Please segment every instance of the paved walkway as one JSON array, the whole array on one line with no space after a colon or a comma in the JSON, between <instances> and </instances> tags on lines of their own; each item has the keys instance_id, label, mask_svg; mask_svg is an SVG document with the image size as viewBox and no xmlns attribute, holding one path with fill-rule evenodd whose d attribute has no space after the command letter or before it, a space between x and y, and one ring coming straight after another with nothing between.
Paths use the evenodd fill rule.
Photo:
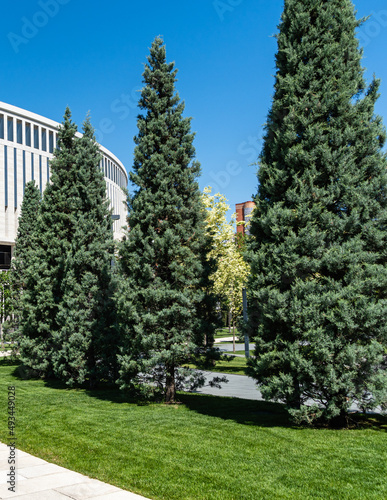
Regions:
<instances>
[{"instance_id":1,"label":"paved walkway","mask_svg":"<svg viewBox=\"0 0 387 500\"><path fill-rule=\"evenodd\" d=\"M8 462L10 454L10 447L0 442L0 499L31 500L138 500L146 498L102 482L50 463L16 449L16 467L15 492L8 490L12 485L6 482L10 480L10 466Z\"/></svg>"},{"instance_id":2,"label":"paved walkway","mask_svg":"<svg viewBox=\"0 0 387 500\"><path fill-rule=\"evenodd\" d=\"M236 398L256 400L263 400L262 396L257 387L255 381L251 378L244 375L237 375L222 373L209 372L205 371L204 374L208 382L214 377L226 376L228 383L221 383L221 389L217 388L213 388L207 385L195 391L196 393L207 394L217 396L236 397Z\"/></svg>"}]
</instances>

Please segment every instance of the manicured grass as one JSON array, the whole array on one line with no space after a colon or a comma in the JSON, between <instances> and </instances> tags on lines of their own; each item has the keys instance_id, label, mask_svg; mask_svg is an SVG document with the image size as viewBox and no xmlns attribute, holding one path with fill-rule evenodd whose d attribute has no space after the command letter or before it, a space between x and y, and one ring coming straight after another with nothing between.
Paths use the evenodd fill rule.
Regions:
<instances>
[{"instance_id":1,"label":"manicured grass","mask_svg":"<svg viewBox=\"0 0 387 500\"><path fill-rule=\"evenodd\" d=\"M233 352L230 353L232 354L245 355L245 350L236 350L235 353ZM253 356L254 355L254 351L252 350L248 351L250 352L250 356Z\"/></svg>"},{"instance_id":2,"label":"manicured grass","mask_svg":"<svg viewBox=\"0 0 387 500\"><path fill-rule=\"evenodd\" d=\"M229 360L225 360L217 361L214 367L190 364L186 365L191 368L196 368L202 370L218 372L226 374L245 375L246 362L246 358L239 357L228 355Z\"/></svg>"},{"instance_id":3,"label":"manicured grass","mask_svg":"<svg viewBox=\"0 0 387 500\"><path fill-rule=\"evenodd\" d=\"M217 329L215 334L215 338L217 338L228 337L233 336L233 331L231 328L231 333L229 333L229 328L227 327L222 327L224 328ZM235 328L235 333L237 339L238 334L238 330L236 329Z\"/></svg>"},{"instance_id":4,"label":"manicured grass","mask_svg":"<svg viewBox=\"0 0 387 500\"><path fill-rule=\"evenodd\" d=\"M338 430L293 428L280 405L254 401L189 394L179 394L181 404L174 405L152 404L144 405L126 402L122 394L112 389L94 391L65 389L60 384L38 380L23 380L15 377L15 366L10 366L0 362L0 439L7 443L7 385L16 385L16 434L20 449L68 468L157 500L186 500L333 499L366 500L387 498L386 468L387 460L387 420L380 418L368 422L368 428L352 430Z\"/></svg>"}]
</instances>

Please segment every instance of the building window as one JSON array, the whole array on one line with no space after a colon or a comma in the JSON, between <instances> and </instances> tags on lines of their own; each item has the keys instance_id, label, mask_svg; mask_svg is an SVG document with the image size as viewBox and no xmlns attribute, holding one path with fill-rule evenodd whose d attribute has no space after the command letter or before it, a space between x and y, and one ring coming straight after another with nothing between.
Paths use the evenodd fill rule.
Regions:
<instances>
[{"instance_id":1,"label":"building window","mask_svg":"<svg viewBox=\"0 0 387 500\"><path fill-rule=\"evenodd\" d=\"M34 147L35 149L39 149L39 128L38 126L34 126Z\"/></svg>"},{"instance_id":2,"label":"building window","mask_svg":"<svg viewBox=\"0 0 387 500\"><path fill-rule=\"evenodd\" d=\"M13 119L12 117L8 117L7 124L8 122L7 137L8 141L12 141L14 140L13 129Z\"/></svg>"},{"instance_id":3,"label":"building window","mask_svg":"<svg viewBox=\"0 0 387 500\"><path fill-rule=\"evenodd\" d=\"M47 184L49 181L50 172L49 165L49 160L47 157Z\"/></svg>"},{"instance_id":4,"label":"building window","mask_svg":"<svg viewBox=\"0 0 387 500\"><path fill-rule=\"evenodd\" d=\"M4 115L2 114L0 114L0 138L3 139L4 139Z\"/></svg>"},{"instance_id":5,"label":"building window","mask_svg":"<svg viewBox=\"0 0 387 500\"><path fill-rule=\"evenodd\" d=\"M49 134L49 152L52 153L53 153L54 149L54 135L52 131L50 131Z\"/></svg>"},{"instance_id":6,"label":"building window","mask_svg":"<svg viewBox=\"0 0 387 500\"><path fill-rule=\"evenodd\" d=\"M34 180L34 153L31 153L31 180Z\"/></svg>"},{"instance_id":7,"label":"building window","mask_svg":"<svg viewBox=\"0 0 387 500\"><path fill-rule=\"evenodd\" d=\"M22 144L23 143L22 136L22 122L21 120L17 120L17 142L18 144Z\"/></svg>"},{"instance_id":8,"label":"building window","mask_svg":"<svg viewBox=\"0 0 387 500\"><path fill-rule=\"evenodd\" d=\"M7 146L4 146L4 179L5 199L5 207L8 207L8 161L7 150Z\"/></svg>"},{"instance_id":9,"label":"building window","mask_svg":"<svg viewBox=\"0 0 387 500\"><path fill-rule=\"evenodd\" d=\"M25 140L26 146L32 147L31 146L31 127L30 123L26 123L25 126Z\"/></svg>"},{"instance_id":10,"label":"building window","mask_svg":"<svg viewBox=\"0 0 387 500\"><path fill-rule=\"evenodd\" d=\"M47 133L46 129L42 128L41 131L41 148L43 151L47 151Z\"/></svg>"}]
</instances>

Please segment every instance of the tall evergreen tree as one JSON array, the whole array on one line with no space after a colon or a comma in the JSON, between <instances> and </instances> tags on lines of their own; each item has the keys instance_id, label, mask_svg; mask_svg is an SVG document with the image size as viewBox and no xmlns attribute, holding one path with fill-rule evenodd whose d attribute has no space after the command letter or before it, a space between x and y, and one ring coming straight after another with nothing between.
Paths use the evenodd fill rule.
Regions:
<instances>
[{"instance_id":1,"label":"tall evergreen tree","mask_svg":"<svg viewBox=\"0 0 387 500\"><path fill-rule=\"evenodd\" d=\"M67 107L62 125L59 129L57 148L54 153L54 157L50 165L51 173L51 181L45 190L38 215L37 230L37 241L31 259L21 303L22 315L18 332L19 337L21 359L24 364L35 370L42 376L54 377L53 355L56 345L54 341L59 329L58 320L58 313L62 295L62 283L65 276L64 272L66 257L70 247L70 243L74 229L72 217L74 206L78 200L75 186L77 149L75 136L77 128L71 119L71 112Z\"/></svg>"},{"instance_id":2,"label":"tall evergreen tree","mask_svg":"<svg viewBox=\"0 0 387 500\"><path fill-rule=\"evenodd\" d=\"M58 133L58 148L51 163L51 181L45 191L40 207L37 231L38 236L25 291L22 298L23 320L20 331L21 356L24 363L47 376L56 376L70 385L88 381L92 387L103 377L115 377L115 357L117 340L114 336L114 324L112 294L111 262L113 255L113 245L110 214L106 199L106 186L99 166L100 156L89 120L84 123L84 135L80 138L76 137L77 126L71 121L71 113L67 108L63 124Z\"/></svg>"},{"instance_id":3,"label":"tall evergreen tree","mask_svg":"<svg viewBox=\"0 0 387 500\"><path fill-rule=\"evenodd\" d=\"M140 381L156 382L164 393L167 402L175 401L177 370L203 342L204 331L199 332L200 315L199 310L205 297L202 290L205 237L204 209L196 179L200 171L199 164L193 160L195 153L193 145L194 134L190 131L190 118L183 118L184 105L175 91L176 72L173 63L167 63L165 47L161 39L157 37L153 42L143 76L144 85L138 107L145 112L138 117L138 134L135 138L136 147L133 171L130 175L131 180L137 187L134 196L129 199L128 233L120 252L120 264L123 277L123 287L119 300L124 342L121 358L121 387L133 386ZM143 388L151 390L152 385L143 384Z\"/></svg>"},{"instance_id":4,"label":"tall evergreen tree","mask_svg":"<svg viewBox=\"0 0 387 500\"><path fill-rule=\"evenodd\" d=\"M266 127L265 141L260 160L257 208L252 218L250 252L252 271L249 287L249 330L256 343L255 357L250 364L250 374L256 378L265 397L286 402L295 418L310 421L319 416L342 421L351 404L357 401L362 408L373 408L386 401L387 376L382 367L387 340L386 155L381 151L386 139L382 119L374 114L374 106L378 96L379 81L375 80L366 89L361 64L362 53L354 33L362 21L357 21L351 0L286 0L279 29L275 92ZM320 406L307 408L310 399L315 400Z\"/></svg>"},{"instance_id":5,"label":"tall evergreen tree","mask_svg":"<svg viewBox=\"0 0 387 500\"><path fill-rule=\"evenodd\" d=\"M83 136L77 140L77 150L73 184L75 197L71 215L72 232L64 266L64 275L61 285L61 299L57 315L58 333L55 337L55 346L53 360L55 374L69 384L81 383L88 379L91 388L103 378L113 380L117 379L117 335L113 297L115 285L112 276L111 264L114 258L114 247L111 215L106 195L106 186L103 175L99 167L100 159L99 147L95 141L93 129L88 118L83 125Z\"/></svg>"}]
</instances>

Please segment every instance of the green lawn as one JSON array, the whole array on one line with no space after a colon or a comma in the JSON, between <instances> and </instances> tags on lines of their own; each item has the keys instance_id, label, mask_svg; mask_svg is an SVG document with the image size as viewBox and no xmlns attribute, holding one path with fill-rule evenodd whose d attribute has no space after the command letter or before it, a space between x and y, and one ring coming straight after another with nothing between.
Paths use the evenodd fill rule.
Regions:
<instances>
[{"instance_id":1,"label":"green lawn","mask_svg":"<svg viewBox=\"0 0 387 500\"><path fill-rule=\"evenodd\" d=\"M222 327L224 328L217 329L215 335L215 339L224 337L228 337L233 336L233 331L231 328L231 335L229 332L229 328L227 327ZM236 328L235 331L236 339L238 336L238 331Z\"/></svg>"},{"instance_id":2,"label":"green lawn","mask_svg":"<svg viewBox=\"0 0 387 500\"><path fill-rule=\"evenodd\" d=\"M231 352L231 354L245 355L245 350L236 350L235 353ZM248 351L250 352L250 356L253 356L254 355L254 351L252 350Z\"/></svg>"},{"instance_id":3,"label":"green lawn","mask_svg":"<svg viewBox=\"0 0 387 500\"><path fill-rule=\"evenodd\" d=\"M233 356L228 356L230 360L225 360L217 361L214 367L203 366L191 364L186 365L191 368L196 368L202 370L213 371L222 373L227 374L241 375L245 375L246 362L246 358Z\"/></svg>"},{"instance_id":4,"label":"green lawn","mask_svg":"<svg viewBox=\"0 0 387 500\"><path fill-rule=\"evenodd\" d=\"M262 402L189 394L180 394L181 404L173 405L128 403L118 391L110 389L91 392L84 390L68 390L55 383L46 383L40 380L23 380L14 376L15 366L9 366L5 361L0 363L1 407L0 439L7 443L7 385L16 385L16 432L19 448L57 464L154 499L198 500L329 499L387 499L387 420L380 418L369 423L369 428L346 430L308 429L291 427L281 406Z\"/></svg>"}]
</instances>

